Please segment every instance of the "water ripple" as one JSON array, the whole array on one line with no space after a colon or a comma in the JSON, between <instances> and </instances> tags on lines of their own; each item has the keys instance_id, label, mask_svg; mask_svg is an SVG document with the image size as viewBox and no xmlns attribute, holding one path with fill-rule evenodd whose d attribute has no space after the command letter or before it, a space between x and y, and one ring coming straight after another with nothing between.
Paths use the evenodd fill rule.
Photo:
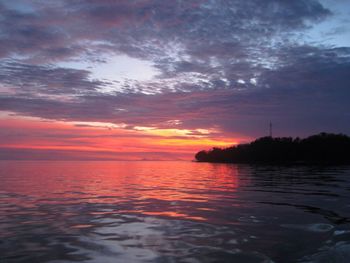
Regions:
<instances>
[{"instance_id":1,"label":"water ripple","mask_svg":"<svg viewBox=\"0 0 350 263\"><path fill-rule=\"evenodd\" d=\"M0 262L118 262L250 262L254 263L335 262L342 263L349 256L350 224L349 201L350 195L350 167L279 167L177 162L20 162L0 161Z\"/></svg>"}]
</instances>

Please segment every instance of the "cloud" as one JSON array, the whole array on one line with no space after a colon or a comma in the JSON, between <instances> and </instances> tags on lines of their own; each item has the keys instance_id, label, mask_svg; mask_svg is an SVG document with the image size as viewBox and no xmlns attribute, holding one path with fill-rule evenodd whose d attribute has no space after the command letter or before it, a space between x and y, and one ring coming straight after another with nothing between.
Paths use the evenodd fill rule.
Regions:
<instances>
[{"instance_id":1,"label":"cloud","mask_svg":"<svg viewBox=\"0 0 350 263\"><path fill-rule=\"evenodd\" d=\"M350 127L347 121L350 110L348 102L350 95L348 73L350 69L350 53L348 49L322 49L305 46L281 51L284 58L284 64L276 69L265 69L257 79L257 85L247 82L243 89L235 88L222 88L219 82L219 87L210 89L193 89L189 92L176 91L149 95L138 93L126 93L102 94L98 92L80 95L73 101L59 101L46 98L28 98L9 96L0 98L0 109L30 116L35 116L50 119L92 121L102 121L114 123L126 123L131 128L135 126L158 127L166 128L169 120L174 119L179 120L177 128L188 129L218 127L228 133L246 134L252 136L264 135L266 123L272 120L278 128L281 134L307 134L325 129L336 132L350 132Z\"/></svg>"},{"instance_id":2,"label":"cloud","mask_svg":"<svg viewBox=\"0 0 350 263\"><path fill-rule=\"evenodd\" d=\"M50 61L92 54L101 50L126 54L132 56L157 60L161 57L169 57L168 50L169 46L181 43L190 56L203 56L203 54L218 56L223 52L223 48L227 49L243 56L247 44L252 45L260 38L259 45L268 40L274 35L306 28L309 21L319 21L330 15L330 11L314 0L282 1L273 0L265 1L177 1L167 2L155 0L151 1L73 1L56 1L55 3L31 1L27 3L31 7L26 10L16 8L10 4L0 6L2 21L0 28L2 57L6 57L13 54L43 61Z\"/></svg>"},{"instance_id":3,"label":"cloud","mask_svg":"<svg viewBox=\"0 0 350 263\"><path fill-rule=\"evenodd\" d=\"M29 1L21 8L10 3L0 4L0 58L0 110L13 112L17 114L56 120L125 123L129 130L136 126L166 128L170 120L179 120L177 127L182 129L217 128L226 134L264 135L266 123L272 120L282 134L306 134L323 130L350 132L348 117L349 82L348 77L350 52L349 47L336 48L319 44L306 44L304 37L309 28L333 15L328 9L315 0L282 1L278 0L257 1L121 1L57 1L53 2ZM124 79L117 83L112 80L92 79L95 63L103 63L108 57L122 55L149 61L160 73L150 80ZM82 62L90 64L91 68L81 69ZM72 66L61 66L64 61Z\"/></svg>"},{"instance_id":4,"label":"cloud","mask_svg":"<svg viewBox=\"0 0 350 263\"><path fill-rule=\"evenodd\" d=\"M56 67L48 65L36 65L26 64L16 61L3 61L0 65L0 77L1 81L0 85L6 86L14 90L18 94L42 94L63 95L61 94L77 95L97 90L107 84L102 81L96 80L92 80L89 78L90 72L86 70L81 70L69 68Z\"/></svg>"}]
</instances>

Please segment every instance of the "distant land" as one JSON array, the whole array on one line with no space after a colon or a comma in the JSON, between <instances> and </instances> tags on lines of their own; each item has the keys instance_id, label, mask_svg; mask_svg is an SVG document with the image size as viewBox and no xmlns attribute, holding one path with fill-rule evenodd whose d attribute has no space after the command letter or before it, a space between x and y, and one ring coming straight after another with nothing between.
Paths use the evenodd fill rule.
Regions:
<instances>
[{"instance_id":1,"label":"distant land","mask_svg":"<svg viewBox=\"0 0 350 263\"><path fill-rule=\"evenodd\" d=\"M241 144L227 148L214 148L208 151L203 150L197 153L195 157L198 162L227 163L253 163L278 164L350 164L350 137L346 135L342 134L321 133L319 134L310 136L304 139L288 137L271 137L271 136L259 138L252 142L247 144Z\"/></svg>"}]
</instances>

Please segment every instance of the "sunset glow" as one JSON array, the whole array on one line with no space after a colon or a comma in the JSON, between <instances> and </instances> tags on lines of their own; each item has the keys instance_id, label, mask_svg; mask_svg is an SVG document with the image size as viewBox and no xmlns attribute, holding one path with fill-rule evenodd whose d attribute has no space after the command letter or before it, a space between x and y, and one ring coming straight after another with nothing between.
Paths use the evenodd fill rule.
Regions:
<instances>
[{"instance_id":1,"label":"sunset glow","mask_svg":"<svg viewBox=\"0 0 350 263\"><path fill-rule=\"evenodd\" d=\"M1 137L5 139L0 142L0 147L9 150L9 149L20 151L25 149L44 154L46 150L51 150L59 152L70 151L70 158L75 155L78 159L82 151L87 153L81 158L114 159L137 160L158 159L162 160L175 159L179 159L186 160L190 159L195 151L203 147L208 148L219 146L229 146L237 143L230 138L214 137L210 137L212 132L206 130L159 129L155 128L141 127L128 128L123 125L117 125L109 123L85 122L70 122L43 120L32 118L8 117L2 119L0 126ZM31 158L29 154L26 158ZM63 156L56 158L65 158Z\"/></svg>"},{"instance_id":2,"label":"sunset glow","mask_svg":"<svg viewBox=\"0 0 350 263\"><path fill-rule=\"evenodd\" d=\"M350 21L350 0L17 0L0 0L0 263L146 263L155 262L260 263L331 262L344 263L350 256Z\"/></svg>"},{"instance_id":3,"label":"sunset glow","mask_svg":"<svg viewBox=\"0 0 350 263\"><path fill-rule=\"evenodd\" d=\"M214 147L226 147L246 142L269 134L269 122L273 123L275 136L306 136L320 132L349 133L349 79L350 51L348 14L350 5L344 0L333 2L327 0L263 1L110 1L0 1L1 22L0 33L0 159L62 159L175 160L191 160L197 151Z\"/></svg>"}]
</instances>

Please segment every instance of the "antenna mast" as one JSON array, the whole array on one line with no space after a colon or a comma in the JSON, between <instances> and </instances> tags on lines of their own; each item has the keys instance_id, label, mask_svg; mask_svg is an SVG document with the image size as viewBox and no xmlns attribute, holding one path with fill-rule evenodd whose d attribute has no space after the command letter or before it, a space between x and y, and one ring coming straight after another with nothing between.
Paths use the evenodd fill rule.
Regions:
<instances>
[{"instance_id":1,"label":"antenna mast","mask_svg":"<svg viewBox=\"0 0 350 263\"><path fill-rule=\"evenodd\" d=\"M269 135L272 139L272 123L270 120L269 127Z\"/></svg>"}]
</instances>

